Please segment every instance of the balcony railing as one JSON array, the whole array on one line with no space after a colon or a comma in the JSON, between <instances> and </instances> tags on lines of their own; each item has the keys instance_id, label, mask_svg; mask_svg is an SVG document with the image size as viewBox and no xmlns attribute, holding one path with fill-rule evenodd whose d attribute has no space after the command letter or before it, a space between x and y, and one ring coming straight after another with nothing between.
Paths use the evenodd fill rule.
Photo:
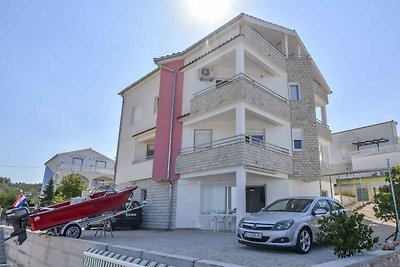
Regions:
<instances>
[{"instance_id":1,"label":"balcony railing","mask_svg":"<svg viewBox=\"0 0 400 267\"><path fill-rule=\"evenodd\" d=\"M287 121L290 121L290 108L287 99L254 80L243 74L239 74L232 77L217 83L217 84L204 89L196 93L191 101L191 107L190 116L196 116L228 105L232 105L238 102L244 102L277 116Z\"/></svg>"},{"instance_id":2,"label":"balcony railing","mask_svg":"<svg viewBox=\"0 0 400 267\"><path fill-rule=\"evenodd\" d=\"M226 138L213 141L208 143L200 144L196 146L188 147L180 149L180 154L182 155L208 149L221 147L233 144L244 142L272 151L285 154L289 154L289 149L285 148L272 144L255 139L250 136L241 134L242 135L238 135Z\"/></svg>"},{"instance_id":3,"label":"balcony railing","mask_svg":"<svg viewBox=\"0 0 400 267\"><path fill-rule=\"evenodd\" d=\"M293 174L293 166L290 154L288 149L282 147L252 139L250 136L242 135L235 136L219 140L209 143L182 149L176 160L175 172L180 174L198 172L215 169L228 168L234 166L246 166L274 173L282 173Z\"/></svg>"},{"instance_id":4,"label":"balcony railing","mask_svg":"<svg viewBox=\"0 0 400 267\"><path fill-rule=\"evenodd\" d=\"M388 145L390 146L385 146L368 149L364 149L356 151L352 151L348 153L349 157L356 156L373 155L371 154L386 153L400 151L400 145Z\"/></svg>"},{"instance_id":5,"label":"balcony railing","mask_svg":"<svg viewBox=\"0 0 400 267\"><path fill-rule=\"evenodd\" d=\"M318 118L317 120L317 127L319 136L327 140L332 141L332 138L331 131L328 125L320 120Z\"/></svg>"},{"instance_id":6,"label":"balcony railing","mask_svg":"<svg viewBox=\"0 0 400 267\"><path fill-rule=\"evenodd\" d=\"M194 94L194 98L198 97L211 90L216 89L224 85L231 83L235 81L241 80L243 79L252 83L256 85L266 91L270 93L279 99L287 103L288 99L278 94L264 85L258 82L246 75L242 73L239 74L235 75L234 76L221 81L213 85L195 93Z\"/></svg>"}]
</instances>

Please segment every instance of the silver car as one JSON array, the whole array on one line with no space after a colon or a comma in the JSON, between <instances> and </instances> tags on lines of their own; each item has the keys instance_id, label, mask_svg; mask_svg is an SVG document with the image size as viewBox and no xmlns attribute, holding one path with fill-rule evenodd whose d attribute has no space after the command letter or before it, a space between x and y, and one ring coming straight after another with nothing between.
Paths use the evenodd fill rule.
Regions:
<instances>
[{"instance_id":1,"label":"silver car","mask_svg":"<svg viewBox=\"0 0 400 267\"><path fill-rule=\"evenodd\" d=\"M261 210L242 219L239 223L237 234L239 243L254 246L264 246L291 247L295 248L298 253L305 254L309 252L313 241L315 241L315 236L319 229L318 221L322 216L327 216L332 212L343 211L348 212L338 201L331 198L323 197L290 197L292 198L279 199Z\"/></svg>"}]
</instances>

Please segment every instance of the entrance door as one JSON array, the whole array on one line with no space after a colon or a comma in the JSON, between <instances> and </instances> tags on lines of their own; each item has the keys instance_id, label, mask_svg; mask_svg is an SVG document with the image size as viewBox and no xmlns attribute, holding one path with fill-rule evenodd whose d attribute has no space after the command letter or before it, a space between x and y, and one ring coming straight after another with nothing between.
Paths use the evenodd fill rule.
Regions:
<instances>
[{"instance_id":1,"label":"entrance door","mask_svg":"<svg viewBox=\"0 0 400 267\"><path fill-rule=\"evenodd\" d=\"M247 186L246 189L246 212L247 212L251 213L260 211L261 209L265 207L265 186Z\"/></svg>"}]
</instances>

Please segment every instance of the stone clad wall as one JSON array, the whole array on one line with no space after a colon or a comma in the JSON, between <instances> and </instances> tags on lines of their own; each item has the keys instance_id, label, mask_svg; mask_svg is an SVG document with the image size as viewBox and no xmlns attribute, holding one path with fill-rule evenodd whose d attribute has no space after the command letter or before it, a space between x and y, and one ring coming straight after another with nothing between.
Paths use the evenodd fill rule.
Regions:
<instances>
[{"instance_id":1,"label":"stone clad wall","mask_svg":"<svg viewBox=\"0 0 400 267\"><path fill-rule=\"evenodd\" d=\"M291 161L291 157L288 155L263 148L259 145L255 145L244 142L241 142L219 147L206 149L192 153L179 155L177 159L176 168L176 172L181 174L229 167L243 165L266 169L278 172L291 174L293 171Z\"/></svg>"},{"instance_id":2,"label":"stone clad wall","mask_svg":"<svg viewBox=\"0 0 400 267\"><path fill-rule=\"evenodd\" d=\"M300 92L300 100L290 100L289 103L291 110L291 124L292 128L298 128L303 130L303 147L302 151L293 151L293 178L308 181L318 180L320 177L320 165L319 154L318 133L315 108L311 60L310 58L305 57L303 58L290 58L287 60L288 78L288 83L295 83L299 84Z\"/></svg>"},{"instance_id":3,"label":"stone clad wall","mask_svg":"<svg viewBox=\"0 0 400 267\"><path fill-rule=\"evenodd\" d=\"M191 104L191 116L195 116L220 107L230 104L242 101L249 103L263 109L264 110L280 117L288 121L290 120L290 109L288 103L284 100L279 98L270 92L264 89L260 86L250 81L243 77L243 78L231 82L212 89L194 98Z\"/></svg>"},{"instance_id":4,"label":"stone clad wall","mask_svg":"<svg viewBox=\"0 0 400 267\"><path fill-rule=\"evenodd\" d=\"M142 188L147 190L147 199L143 209L143 219L142 228L155 229L169 229L169 224L168 220L169 216L170 198L170 185L168 181L155 181L152 179L146 179L142 180L138 180L133 183L139 187L134 191L134 200L140 201ZM176 206L177 192L177 185L176 181L172 181L172 201L171 224L171 229L175 228Z\"/></svg>"},{"instance_id":5,"label":"stone clad wall","mask_svg":"<svg viewBox=\"0 0 400 267\"><path fill-rule=\"evenodd\" d=\"M271 44L253 29L247 25L243 25L240 30L241 34L243 34L245 38L246 42L247 42L252 46L257 49L260 53L264 55L269 59L277 66L282 70L286 70L286 63L285 56L281 53Z\"/></svg>"}]
</instances>

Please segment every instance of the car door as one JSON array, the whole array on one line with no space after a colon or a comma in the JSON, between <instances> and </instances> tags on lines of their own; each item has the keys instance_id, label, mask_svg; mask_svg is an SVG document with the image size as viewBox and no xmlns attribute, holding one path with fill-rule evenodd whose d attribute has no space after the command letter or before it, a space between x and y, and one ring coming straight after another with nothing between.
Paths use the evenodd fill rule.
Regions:
<instances>
[{"instance_id":1,"label":"car door","mask_svg":"<svg viewBox=\"0 0 400 267\"><path fill-rule=\"evenodd\" d=\"M311 226L313 232L313 236L315 236L315 234L319 232L320 224L318 221L323 218L330 215L331 209L331 208L327 199L319 199L315 204L312 209L311 216L310 226ZM324 210L327 212L324 214L315 214L316 210L317 212L319 210Z\"/></svg>"}]
</instances>

